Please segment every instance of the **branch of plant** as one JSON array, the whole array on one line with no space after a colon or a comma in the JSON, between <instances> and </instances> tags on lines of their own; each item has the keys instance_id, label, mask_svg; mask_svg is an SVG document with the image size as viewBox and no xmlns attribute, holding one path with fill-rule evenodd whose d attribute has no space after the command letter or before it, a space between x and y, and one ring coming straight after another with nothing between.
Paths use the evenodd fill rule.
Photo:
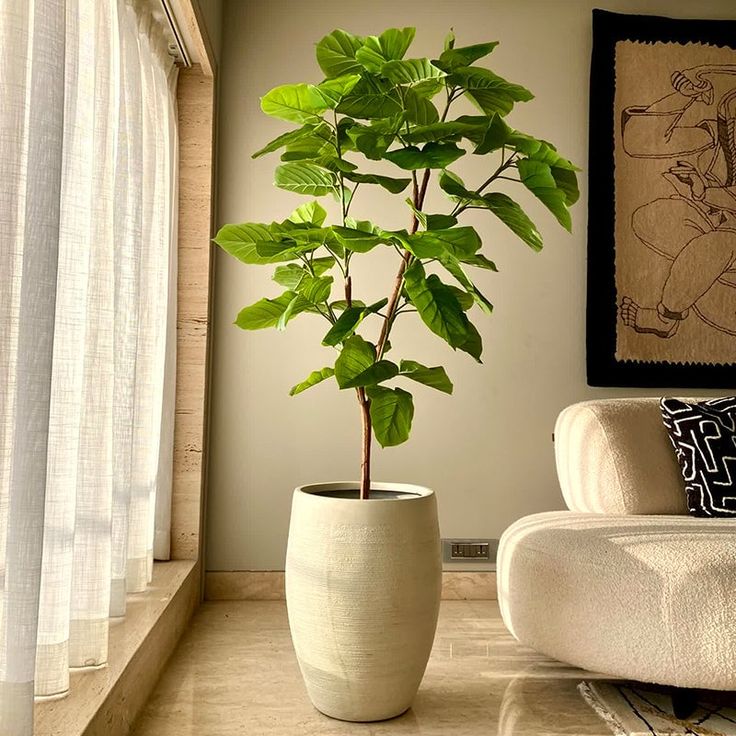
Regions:
<instances>
[{"instance_id":1,"label":"branch of plant","mask_svg":"<svg viewBox=\"0 0 736 736\"><path fill-rule=\"evenodd\" d=\"M501 163L495 171L475 190L479 194L495 180L501 178L508 178L500 176L504 171L513 166L516 160L516 154L512 154L507 160L501 162ZM466 210L473 207L472 203L461 204L459 201L453 210L450 215L456 217ZM514 179L510 179L513 181L518 181Z\"/></svg>"},{"instance_id":2,"label":"branch of plant","mask_svg":"<svg viewBox=\"0 0 736 736\"><path fill-rule=\"evenodd\" d=\"M401 263L395 278L392 292L387 307L386 314L379 337L377 345L377 361L382 358L395 317L398 300L402 290L405 272L414 257L406 250L402 255ZM412 170L413 198L414 211L411 219L410 234L415 234L419 226L419 222L416 210L421 212L426 194L431 172L429 168L424 171L421 184L418 184L416 172ZM447 93L447 100L440 120L445 121L451 104L453 100L454 89Z\"/></svg>"},{"instance_id":3,"label":"branch of plant","mask_svg":"<svg viewBox=\"0 0 736 736\"><path fill-rule=\"evenodd\" d=\"M405 271L412 261L413 257L409 251L404 251L399 269L395 278L393 290L387 306L386 314L377 345L377 361L382 358L394 320L398 301L403 285ZM421 211L423 204L431 172L431 169L425 169L422 181L415 193L413 205L416 211ZM418 228L419 222L416 212L413 212L410 230L410 234L415 234ZM416 185L416 175L414 181Z\"/></svg>"},{"instance_id":4,"label":"branch of plant","mask_svg":"<svg viewBox=\"0 0 736 736\"><path fill-rule=\"evenodd\" d=\"M342 272L343 278L346 276L345 270L341 260L331 248L325 244L325 247L329 254L333 257L341 272Z\"/></svg>"},{"instance_id":5,"label":"branch of plant","mask_svg":"<svg viewBox=\"0 0 736 736\"><path fill-rule=\"evenodd\" d=\"M446 104L443 112L441 118L440 117L441 122L445 122L451 103L458 97L454 96L457 88L453 87L450 91L447 87L445 87L447 96Z\"/></svg>"},{"instance_id":6,"label":"branch of plant","mask_svg":"<svg viewBox=\"0 0 736 736\"><path fill-rule=\"evenodd\" d=\"M321 310L319 305L315 304L314 306L318 313L333 325L336 321L336 317L335 319L334 314L330 305L326 301L324 303L328 310L327 314Z\"/></svg>"},{"instance_id":7,"label":"branch of plant","mask_svg":"<svg viewBox=\"0 0 736 736\"><path fill-rule=\"evenodd\" d=\"M344 216L343 223L344 225L344 219L349 215L349 211L360 183L358 182L350 193L350 197L346 206Z\"/></svg>"}]
</instances>

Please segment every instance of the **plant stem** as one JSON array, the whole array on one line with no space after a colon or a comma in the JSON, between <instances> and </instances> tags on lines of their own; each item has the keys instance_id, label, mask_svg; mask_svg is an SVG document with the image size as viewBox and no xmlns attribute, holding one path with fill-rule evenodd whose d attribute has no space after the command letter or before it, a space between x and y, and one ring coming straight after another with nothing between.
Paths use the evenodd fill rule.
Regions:
<instances>
[{"instance_id":1,"label":"plant stem","mask_svg":"<svg viewBox=\"0 0 736 736\"><path fill-rule=\"evenodd\" d=\"M507 160L502 162L493 174L490 176L477 188L476 193L481 194L483 190L495 180L499 178L506 178L500 176L504 171L512 166L515 162L515 155L512 154ZM456 217L467 209L471 208L471 204L459 205L458 203L451 213L451 215Z\"/></svg>"},{"instance_id":2,"label":"plant stem","mask_svg":"<svg viewBox=\"0 0 736 736\"><path fill-rule=\"evenodd\" d=\"M398 304L405 272L412 259L412 254L405 250L402 256L401 264L395 278L393 289L386 310L386 316L383 323L377 346L377 361L382 358ZM414 207L421 211L430 176L430 169L425 169L421 183L418 187L414 178ZM419 222L417 216L413 213L410 234L416 233Z\"/></svg>"},{"instance_id":3,"label":"plant stem","mask_svg":"<svg viewBox=\"0 0 736 736\"><path fill-rule=\"evenodd\" d=\"M361 411L362 425L362 446L361 469L361 477L360 500L368 500L370 495L371 463L372 428L370 413L370 400L366 397L364 388L357 389Z\"/></svg>"},{"instance_id":4,"label":"plant stem","mask_svg":"<svg viewBox=\"0 0 736 736\"><path fill-rule=\"evenodd\" d=\"M401 262L394 283L393 289L387 307L376 350L376 360L381 360L383 355L393 322L395 318L406 269L414 258L410 252L406 251L402 255ZM361 471L361 486L360 499L368 499L370 491L370 460L372 437L371 432L370 401L366 396L363 388L358 388L358 395L362 416L363 437ZM425 169L419 185L415 171L412 172L413 194L413 202L415 210L421 211L426 194L431 173L431 169ZM410 230L410 234L415 234L420 224L417 215L413 212ZM445 121L452 101L452 92L447 94L447 102L440 120Z\"/></svg>"}]
</instances>

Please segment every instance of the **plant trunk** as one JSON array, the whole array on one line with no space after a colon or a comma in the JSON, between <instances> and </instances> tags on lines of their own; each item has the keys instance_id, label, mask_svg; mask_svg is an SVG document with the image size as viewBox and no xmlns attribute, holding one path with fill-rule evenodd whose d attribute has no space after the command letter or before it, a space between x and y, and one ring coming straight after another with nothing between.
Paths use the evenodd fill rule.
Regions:
<instances>
[{"instance_id":1,"label":"plant trunk","mask_svg":"<svg viewBox=\"0 0 736 736\"><path fill-rule=\"evenodd\" d=\"M370 414L370 401L366 396L364 388L358 388L357 393L361 409L362 421L362 446L360 499L368 499L370 495L370 472L372 433L372 428ZM402 261L395 279L393 290L387 306L386 314L379 337L377 345L377 361L382 358L400 297L404 274L407 267L411 261L411 255L408 251L403 254ZM416 209L421 210L425 198L430 175L430 169L424 170L421 185L414 176L414 186L413 199ZM345 285L346 302L348 306L352 306L351 282L348 276ZM415 214L412 219L410 230L411 235L417 232L419 221Z\"/></svg>"},{"instance_id":2,"label":"plant trunk","mask_svg":"<svg viewBox=\"0 0 736 736\"><path fill-rule=\"evenodd\" d=\"M361 477L360 500L367 500L370 495L370 469L372 437L372 430L370 414L370 400L366 397L364 389L362 388L358 390L358 396L360 404L362 421L362 445L361 468Z\"/></svg>"}]
</instances>

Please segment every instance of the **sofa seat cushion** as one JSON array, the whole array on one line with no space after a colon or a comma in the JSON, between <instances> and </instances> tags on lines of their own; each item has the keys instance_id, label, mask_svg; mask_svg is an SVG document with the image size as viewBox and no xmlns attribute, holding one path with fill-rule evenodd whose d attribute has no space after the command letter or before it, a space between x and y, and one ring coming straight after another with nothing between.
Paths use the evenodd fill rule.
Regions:
<instances>
[{"instance_id":1,"label":"sofa seat cushion","mask_svg":"<svg viewBox=\"0 0 736 736\"><path fill-rule=\"evenodd\" d=\"M704 519L685 516L636 516L551 512L525 517L511 526L502 536L498 558L498 594L503 619L512 634L522 643L556 659L592 671L634 680L684 687L736 690L736 519Z\"/></svg>"}]
</instances>

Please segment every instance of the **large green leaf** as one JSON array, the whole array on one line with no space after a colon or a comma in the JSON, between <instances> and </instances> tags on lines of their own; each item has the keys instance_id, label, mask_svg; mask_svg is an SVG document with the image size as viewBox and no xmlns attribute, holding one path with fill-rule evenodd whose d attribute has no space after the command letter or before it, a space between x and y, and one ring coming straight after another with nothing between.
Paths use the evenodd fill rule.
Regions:
<instances>
[{"instance_id":1,"label":"large green leaf","mask_svg":"<svg viewBox=\"0 0 736 736\"><path fill-rule=\"evenodd\" d=\"M310 224L319 227L323 224L326 218L327 214L326 210L315 200L301 205L292 212L288 219L290 222L300 224Z\"/></svg>"},{"instance_id":2,"label":"large green leaf","mask_svg":"<svg viewBox=\"0 0 736 736\"><path fill-rule=\"evenodd\" d=\"M518 137L522 137L528 144L523 152L527 154L529 158L548 164L552 168L558 168L571 171L575 171L580 170L573 163L559 154L553 145L543 140L531 138L531 137L514 130L513 135Z\"/></svg>"},{"instance_id":3,"label":"large green leaf","mask_svg":"<svg viewBox=\"0 0 736 736\"><path fill-rule=\"evenodd\" d=\"M315 249L318 245L309 243L300 245L288 240L274 242L260 242L256 244L255 251L259 258L261 258L263 263L271 263L296 260L301 253L305 253Z\"/></svg>"},{"instance_id":4,"label":"large green leaf","mask_svg":"<svg viewBox=\"0 0 736 736\"><path fill-rule=\"evenodd\" d=\"M302 137L296 142L288 144L280 157L282 161L290 161L324 159L336 158L334 146L322 138L314 135L307 135Z\"/></svg>"},{"instance_id":5,"label":"large green leaf","mask_svg":"<svg viewBox=\"0 0 736 736\"><path fill-rule=\"evenodd\" d=\"M326 367L318 371L314 371L303 381L292 387L289 393L292 396L296 395L326 380L334 375L334 369L330 367Z\"/></svg>"},{"instance_id":6,"label":"large green leaf","mask_svg":"<svg viewBox=\"0 0 736 736\"><path fill-rule=\"evenodd\" d=\"M308 308L309 304L293 291L287 291L275 299L263 299L241 310L236 319L235 324L243 330L255 330L278 326L284 314L288 313L287 319L283 322L282 327L292 317Z\"/></svg>"},{"instance_id":7,"label":"large green leaf","mask_svg":"<svg viewBox=\"0 0 736 736\"><path fill-rule=\"evenodd\" d=\"M334 109L344 97L352 91L361 78L360 74L347 74L332 79L328 79L316 86L316 89L323 99L329 109Z\"/></svg>"},{"instance_id":8,"label":"large green leaf","mask_svg":"<svg viewBox=\"0 0 736 736\"><path fill-rule=\"evenodd\" d=\"M415 29L408 27L401 29L388 29L378 36L370 36L366 37L364 44L355 54L355 58L368 70L374 72L380 72L385 62L402 59L415 35Z\"/></svg>"},{"instance_id":9,"label":"large green leaf","mask_svg":"<svg viewBox=\"0 0 736 736\"><path fill-rule=\"evenodd\" d=\"M294 264L290 264L283 266L278 266L274 271L273 280L280 285L290 290L295 290L304 278L308 275L308 271L302 266Z\"/></svg>"},{"instance_id":10,"label":"large green leaf","mask_svg":"<svg viewBox=\"0 0 736 736\"><path fill-rule=\"evenodd\" d=\"M570 214L567 208L567 195L565 190L558 187L557 182L549 165L540 161L529 159L518 160L518 170L522 182L552 213L558 221L566 230L571 231L572 225Z\"/></svg>"},{"instance_id":11,"label":"large green leaf","mask_svg":"<svg viewBox=\"0 0 736 736\"><path fill-rule=\"evenodd\" d=\"M418 96L430 99L442 90L445 89L444 78L438 78L436 79L428 79L414 84L411 88Z\"/></svg>"},{"instance_id":12,"label":"large green leaf","mask_svg":"<svg viewBox=\"0 0 736 736\"><path fill-rule=\"evenodd\" d=\"M372 386L393 378L398 375L399 369L397 365L390 361L386 360L379 360L356 376L344 383L340 388L354 388Z\"/></svg>"},{"instance_id":13,"label":"large green leaf","mask_svg":"<svg viewBox=\"0 0 736 736\"><path fill-rule=\"evenodd\" d=\"M511 128L499 114L493 113L490 117L490 121L485 131L482 139L478 141L473 153L477 155L484 155L493 151L500 150L502 147L510 144L510 140L515 131Z\"/></svg>"},{"instance_id":14,"label":"large green leaf","mask_svg":"<svg viewBox=\"0 0 736 736\"><path fill-rule=\"evenodd\" d=\"M316 165L334 172L351 172L357 169L357 165L354 164L345 159L329 153L325 154L325 150L321 150L315 158L311 161Z\"/></svg>"},{"instance_id":15,"label":"large green leaf","mask_svg":"<svg viewBox=\"0 0 736 736\"><path fill-rule=\"evenodd\" d=\"M509 82L489 70L476 67L462 67L454 70L447 80L449 84L456 85L464 89L469 98L484 112L488 115L495 113L506 116L511 110L515 102L532 100L533 96L526 88Z\"/></svg>"},{"instance_id":16,"label":"large green leaf","mask_svg":"<svg viewBox=\"0 0 736 736\"><path fill-rule=\"evenodd\" d=\"M473 324L468 321L467 326L467 336L462 345L458 346L458 348L472 356L478 363L482 363L481 357L483 348L481 336Z\"/></svg>"},{"instance_id":17,"label":"large green leaf","mask_svg":"<svg viewBox=\"0 0 736 736\"><path fill-rule=\"evenodd\" d=\"M338 311L343 311L349 307L347 301L343 300L337 300L330 303L331 309ZM351 302L351 306L359 306L362 308L366 307L365 303L359 300L353 299Z\"/></svg>"},{"instance_id":18,"label":"large green leaf","mask_svg":"<svg viewBox=\"0 0 736 736\"><path fill-rule=\"evenodd\" d=\"M311 124L305 125L298 129L283 134L274 139L252 155L252 158L257 158L268 153L274 152L280 148L296 143L306 137L316 136L321 138L325 141L329 140L329 126L323 122L316 126Z\"/></svg>"},{"instance_id":19,"label":"large green leaf","mask_svg":"<svg viewBox=\"0 0 736 736\"><path fill-rule=\"evenodd\" d=\"M426 230L445 230L454 227L457 223L457 218L451 215L443 214L427 214L425 220L425 225Z\"/></svg>"},{"instance_id":20,"label":"large green leaf","mask_svg":"<svg viewBox=\"0 0 736 736\"><path fill-rule=\"evenodd\" d=\"M333 346L338 344L354 333L354 332L365 317L372 313L376 313L387 304L388 300L385 298L377 302L366 307L362 302L354 302L355 306L348 307L345 305L343 312L328 332L323 339L322 344L326 346ZM333 303L333 309L338 303Z\"/></svg>"},{"instance_id":21,"label":"large green leaf","mask_svg":"<svg viewBox=\"0 0 736 736\"><path fill-rule=\"evenodd\" d=\"M363 70L361 66L355 59L355 54L363 45L364 39L339 29L336 29L321 39L316 48L316 55L318 63L327 78L334 78L349 74L359 73Z\"/></svg>"},{"instance_id":22,"label":"large green leaf","mask_svg":"<svg viewBox=\"0 0 736 736\"><path fill-rule=\"evenodd\" d=\"M411 198L407 198L405 201L416 216L419 222L425 230L443 230L451 228L457 224L457 218L451 215L441 214L428 214L416 209Z\"/></svg>"},{"instance_id":23,"label":"large green leaf","mask_svg":"<svg viewBox=\"0 0 736 736\"><path fill-rule=\"evenodd\" d=\"M543 243L541 235L532 221L515 201L505 194L498 192L493 192L482 196L482 200L488 209L492 212L518 236L535 251L541 250Z\"/></svg>"},{"instance_id":24,"label":"large green leaf","mask_svg":"<svg viewBox=\"0 0 736 736\"><path fill-rule=\"evenodd\" d=\"M492 271L497 272L498 270L494 262L491 261L483 255L477 253L470 257L462 259L462 262L467 265L470 265Z\"/></svg>"},{"instance_id":25,"label":"large green leaf","mask_svg":"<svg viewBox=\"0 0 736 736\"><path fill-rule=\"evenodd\" d=\"M333 268L336 262L335 258L331 256L326 257L314 258L311 261L311 266L316 276L321 276L332 268Z\"/></svg>"},{"instance_id":26,"label":"large green leaf","mask_svg":"<svg viewBox=\"0 0 736 736\"><path fill-rule=\"evenodd\" d=\"M424 81L443 78L445 74L442 70L435 66L426 58L418 59L396 60L385 63L381 71L382 75L386 77L396 84L405 85L415 85Z\"/></svg>"},{"instance_id":27,"label":"large green leaf","mask_svg":"<svg viewBox=\"0 0 736 736\"><path fill-rule=\"evenodd\" d=\"M471 294L453 285L448 285L449 288L455 296L464 312L466 312L474 306L475 300Z\"/></svg>"},{"instance_id":28,"label":"large green leaf","mask_svg":"<svg viewBox=\"0 0 736 736\"><path fill-rule=\"evenodd\" d=\"M302 246L311 245L319 246L332 240L332 231L331 227L315 227L310 223L296 223L288 219L281 223L273 223L270 227L271 231L280 236L285 243L281 243L286 247L295 247L300 250Z\"/></svg>"},{"instance_id":29,"label":"large green leaf","mask_svg":"<svg viewBox=\"0 0 736 736\"><path fill-rule=\"evenodd\" d=\"M301 194L316 196L323 196L336 190L336 182L333 174L313 164L306 162L284 163L275 169L275 184L280 188Z\"/></svg>"},{"instance_id":30,"label":"large green leaf","mask_svg":"<svg viewBox=\"0 0 736 736\"><path fill-rule=\"evenodd\" d=\"M363 317L363 309L359 307L348 307L343 312L327 333L321 343L326 346L334 346L338 344L353 333Z\"/></svg>"},{"instance_id":31,"label":"large green leaf","mask_svg":"<svg viewBox=\"0 0 736 736\"><path fill-rule=\"evenodd\" d=\"M287 238L277 241L267 241L255 243L255 253L266 262L271 263L279 261L284 261L293 260L301 255L314 250L322 245L321 239L315 237L311 240L305 237L302 242L298 243L292 240ZM273 224L278 226L278 222Z\"/></svg>"},{"instance_id":32,"label":"large green leaf","mask_svg":"<svg viewBox=\"0 0 736 736\"><path fill-rule=\"evenodd\" d=\"M376 355L375 346L357 335L353 335L346 340L335 365L335 377L340 388L345 388L347 384L374 364Z\"/></svg>"},{"instance_id":33,"label":"large green leaf","mask_svg":"<svg viewBox=\"0 0 736 736\"><path fill-rule=\"evenodd\" d=\"M413 400L411 394L399 388L389 388L378 386L371 386L366 391L371 401L370 410L371 420L375 436L381 447L395 446L404 442L409 438L414 411Z\"/></svg>"},{"instance_id":34,"label":"large green leaf","mask_svg":"<svg viewBox=\"0 0 736 736\"><path fill-rule=\"evenodd\" d=\"M403 95L403 107L405 119L417 125L429 125L439 121L439 114L435 106L427 96L420 94L412 88L405 88Z\"/></svg>"},{"instance_id":35,"label":"large green leaf","mask_svg":"<svg viewBox=\"0 0 736 736\"><path fill-rule=\"evenodd\" d=\"M392 143L395 137L391 134L381 133L365 125L356 124L347 130L347 134L349 138L354 144L356 148L368 158L374 160L381 160L385 152Z\"/></svg>"},{"instance_id":36,"label":"large green leaf","mask_svg":"<svg viewBox=\"0 0 736 736\"><path fill-rule=\"evenodd\" d=\"M321 122L321 115L328 107L324 98L314 85L301 83L282 85L271 90L261 99L261 109L268 115L292 122L317 124Z\"/></svg>"},{"instance_id":37,"label":"large green leaf","mask_svg":"<svg viewBox=\"0 0 736 736\"><path fill-rule=\"evenodd\" d=\"M403 111L402 100L396 88L388 82L377 77L362 78L351 92L343 98L337 108L337 112L354 118L367 119L389 118L393 116L400 115Z\"/></svg>"},{"instance_id":38,"label":"large green leaf","mask_svg":"<svg viewBox=\"0 0 736 736\"><path fill-rule=\"evenodd\" d=\"M377 245L382 242L382 238L370 231L364 230L360 230L347 227L335 226L333 229L334 234L338 241L343 247L356 252L365 253L369 251Z\"/></svg>"},{"instance_id":39,"label":"large green leaf","mask_svg":"<svg viewBox=\"0 0 736 736\"><path fill-rule=\"evenodd\" d=\"M432 367L427 367L415 361L409 360L402 360L400 363L400 375L404 376L425 385L448 394L452 394L453 390L453 386L444 368L440 366Z\"/></svg>"},{"instance_id":40,"label":"large green leaf","mask_svg":"<svg viewBox=\"0 0 736 736\"><path fill-rule=\"evenodd\" d=\"M489 42L458 48L447 48L441 55L437 63L440 68L448 72L461 67L468 67L474 62L484 57L492 52L498 44L498 42Z\"/></svg>"},{"instance_id":41,"label":"large green leaf","mask_svg":"<svg viewBox=\"0 0 736 736\"><path fill-rule=\"evenodd\" d=\"M276 329L283 332L291 318L300 312L305 310L305 301L299 294L295 294L292 298L279 318L276 325Z\"/></svg>"},{"instance_id":42,"label":"large green leaf","mask_svg":"<svg viewBox=\"0 0 736 736\"><path fill-rule=\"evenodd\" d=\"M218 232L214 240L222 249L242 262L252 265L261 265L284 261L294 260L296 256L293 252L283 249L280 242L266 225L257 223L224 225ZM260 255L257 248L264 245L272 245L279 247L269 255Z\"/></svg>"},{"instance_id":43,"label":"large green leaf","mask_svg":"<svg viewBox=\"0 0 736 736\"><path fill-rule=\"evenodd\" d=\"M481 240L474 228L467 226L438 230L431 230L418 232L407 237L407 247L417 258L438 258L446 253L460 257L469 256L475 253L481 245Z\"/></svg>"},{"instance_id":44,"label":"large green leaf","mask_svg":"<svg viewBox=\"0 0 736 736\"><path fill-rule=\"evenodd\" d=\"M299 294L308 302L315 305L324 303L328 300L331 290L333 279L331 276L323 276L319 277L315 276L307 275L302 280L297 288Z\"/></svg>"},{"instance_id":45,"label":"large green leaf","mask_svg":"<svg viewBox=\"0 0 736 736\"><path fill-rule=\"evenodd\" d=\"M345 174L345 178L356 183L366 183L379 185L390 192L395 194L404 190L411 183L411 179L405 178L395 178L373 174L364 174L349 172Z\"/></svg>"},{"instance_id":46,"label":"large green leaf","mask_svg":"<svg viewBox=\"0 0 736 736\"><path fill-rule=\"evenodd\" d=\"M492 118L485 116L463 116L454 121L436 122L428 125L416 126L402 136L405 141L412 144L435 141L440 142L457 141L464 137L474 142L481 141Z\"/></svg>"},{"instance_id":47,"label":"large green leaf","mask_svg":"<svg viewBox=\"0 0 736 736\"><path fill-rule=\"evenodd\" d=\"M427 277L420 262L415 260L405 271L405 290L423 321L430 330L442 338L453 348L458 348L465 342L468 336L467 325L468 321L460 304L450 288L441 282L434 273Z\"/></svg>"},{"instance_id":48,"label":"large green leaf","mask_svg":"<svg viewBox=\"0 0 736 736\"><path fill-rule=\"evenodd\" d=\"M452 255L448 254L440 257L440 262L447 270L463 287L471 298L471 304L475 303L487 314L491 314L493 307L492 303L484 296L463 270L460 261Z\"/></svg>"},{"instance_id":49,"label":"large green leaf","mask_svg":"<svg viewBox=\"0 0 736 736\"><path fill-rule=\"evenodd\" d=\"M553 166L551 169L552 174L556 182L558 189L564 193L567 206L571 206L577 202L579 198L579 190L577 181L577 177L574 171L563 168Z\"/></svg>"},{"instance_id":50,"label":"large green leaf","mask_svg":"<svg viewBox=\"0 0 736 736\"><path fill-rule=\"evenodd\" d=\"M446 170L440 174L439 181L440 188L454 200L461 201L473 199L472 193L467 190L461 178L453 172Z\"/></svg>"},{"instance_id":51,"label":"large green leaf","mask_svg":"<svg viewBox=\"0 0 736 736\"><path fill-rule=\"evenodd\" d=\"M453 143L443 143L429 142L421 150L414 146L393 151L386 152L383 157L405 170L414 170L428 168L444 168L459 158L466 152Z\"/></svg>"}]
</instances>

